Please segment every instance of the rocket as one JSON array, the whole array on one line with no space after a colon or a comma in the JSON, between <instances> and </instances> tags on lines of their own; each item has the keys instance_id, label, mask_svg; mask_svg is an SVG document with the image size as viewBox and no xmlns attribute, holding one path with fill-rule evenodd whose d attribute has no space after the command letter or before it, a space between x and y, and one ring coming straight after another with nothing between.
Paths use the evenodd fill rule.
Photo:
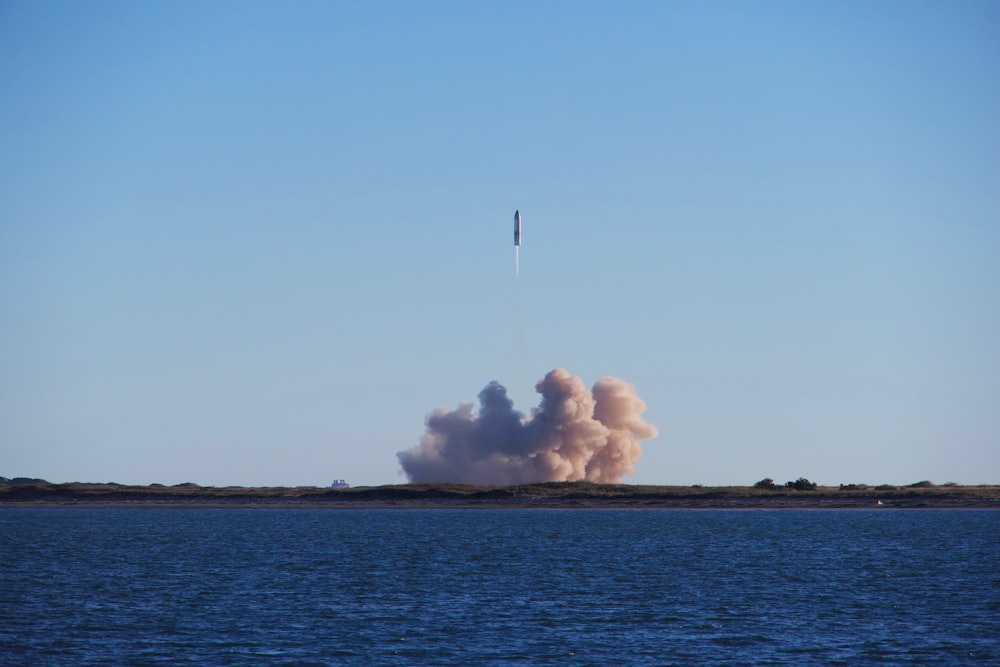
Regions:
<instances>
[{"instance_id":1,"label":"rocket","mask_svg":"<svg viewBox=\"0 0 1000 667\"><path fill-rule=\"evenodd\" d=\"M516 210L514 216L514 243L515 247L519 247L521 243L521 217L518 210Z\"/></svg>"}]
</instances>

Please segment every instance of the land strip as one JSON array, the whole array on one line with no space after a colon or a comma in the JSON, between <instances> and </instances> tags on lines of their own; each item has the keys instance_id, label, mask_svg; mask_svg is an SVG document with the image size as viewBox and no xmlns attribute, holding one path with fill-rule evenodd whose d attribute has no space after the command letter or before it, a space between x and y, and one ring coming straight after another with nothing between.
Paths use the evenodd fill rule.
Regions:
<instances>
[{"instance_id":1,"label":"land strip","mask_svg":"<svg viewBox=\"0 0 1000 667\"><path fill-rule=\"evenodd\" d=\"M442 508L467 509L907 509L1000 509L1000 486L968 486L870 487L852 484L852 488L823 487L810 490L735 487L607 485L578 482L491 487L450 484L411 484L341 489L314 487L205 487L192 484L136 486L85 483L53 484L40 480L0 480L0 508L62 507L239 508L421 509Z\"/></svg>"}]
</instances>

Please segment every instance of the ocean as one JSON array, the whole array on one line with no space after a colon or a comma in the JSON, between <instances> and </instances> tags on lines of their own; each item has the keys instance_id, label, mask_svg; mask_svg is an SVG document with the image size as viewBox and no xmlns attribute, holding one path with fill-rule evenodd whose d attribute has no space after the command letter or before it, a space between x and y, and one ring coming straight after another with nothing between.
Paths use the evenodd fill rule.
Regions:
<instances>
[{"instance_id":1,"label":"ocean","mask_svg":"<svg viewBox=\"0 0 1000 667\"><path fill-rule=\"evenodd\" d=\"M1000 665L1000 511L373 510L203 509L0 509L0 665L818 665Z\"/></svg>"}]
</instances>

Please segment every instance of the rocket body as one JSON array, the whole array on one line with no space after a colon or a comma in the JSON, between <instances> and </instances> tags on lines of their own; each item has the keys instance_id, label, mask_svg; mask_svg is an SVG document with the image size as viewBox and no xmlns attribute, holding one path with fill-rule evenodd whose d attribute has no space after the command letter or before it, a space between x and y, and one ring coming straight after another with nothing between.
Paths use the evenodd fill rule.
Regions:
<instances>
[{"instance_id":1,"label":"rocket body","mask_svg":"<svg viewBox=\"0 0 1000 667\"><path fill-rule=\"evenodd\" d=\"M515 247L519 247L521 244L521 217L517 209L514 216L514 243Z\"/></svg>"}]
</instances>

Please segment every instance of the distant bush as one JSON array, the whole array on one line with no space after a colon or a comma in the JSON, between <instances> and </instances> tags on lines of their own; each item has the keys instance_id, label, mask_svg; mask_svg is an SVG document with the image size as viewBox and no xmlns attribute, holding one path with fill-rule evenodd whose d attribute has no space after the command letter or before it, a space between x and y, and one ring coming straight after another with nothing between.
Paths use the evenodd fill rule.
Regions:
<instances>
[{"instance_id":1,"label":"distant bush","mask_svg":"<svg viewBox=\"0 0 1000 667\"><path fill-rule=\"evenodd\" d=\"M876 490L886 491L889 490L895 490L897 487L893 485L889 484L883 484L875 487Z\"/></svg>"},{"instance_id":2,"label":"distant bush","mask_svg":"<svg viewBox=\"0 0 1000 667\"><path fill-rule=\"evenodd\" d=\"M908 485L909 488L930 488L935 486L935 484L928 480L924 480Z\"/></svg>"},{"instance_id":3,"label":"distant bush","mask_svg":"<svg viewBox=\"0 0 1000 667\"><path fill-rule=\"evenodd\" d=\"M31 485L46 485L50 484L46 480L38 478L16 477L11 479L4 478L0 478L0 482L4 485L18 486Z\"/></svg>"},{"instance_id":4,"label":"distant bush","mask_svg":"<svg viewBox=\"0 0 1000 667\"><path fill-rule=\"evenodd\" d=\"M855 484L840 484L840 490L866 490L870 487L866 484Z\"/></svg>"},{"instance_id":5,"label":"distant bush","mask_svg":"<svg viewBox=\"0 0 1000 667\"><path fill-rule=\"evenodd\" d=\"M762 489L775 489L776 486L772 478L764 478L753 484L753 488Z\"/></svg>"},{"instance_id":6,"label":"distant bush","mask_svg":"<svg viewBox=\"0 0 1000 667\"><path fill-rule=\"evenodd\" d=\"M816 488L817 484L803 477L801 477L796 480L786 482L785 487L800 490L813 490Z\"/></svg>"},{"instance_id":7,"label":"distant bush","mask_svg":"<svg viewBox=\"0 0 1000 667\"><path fill-rule=\"evenodd\" d=\"M955 487L959 485L955 482L946 482L941 485L941 486L946 487Z\"/></svg>"}]
</instances>

